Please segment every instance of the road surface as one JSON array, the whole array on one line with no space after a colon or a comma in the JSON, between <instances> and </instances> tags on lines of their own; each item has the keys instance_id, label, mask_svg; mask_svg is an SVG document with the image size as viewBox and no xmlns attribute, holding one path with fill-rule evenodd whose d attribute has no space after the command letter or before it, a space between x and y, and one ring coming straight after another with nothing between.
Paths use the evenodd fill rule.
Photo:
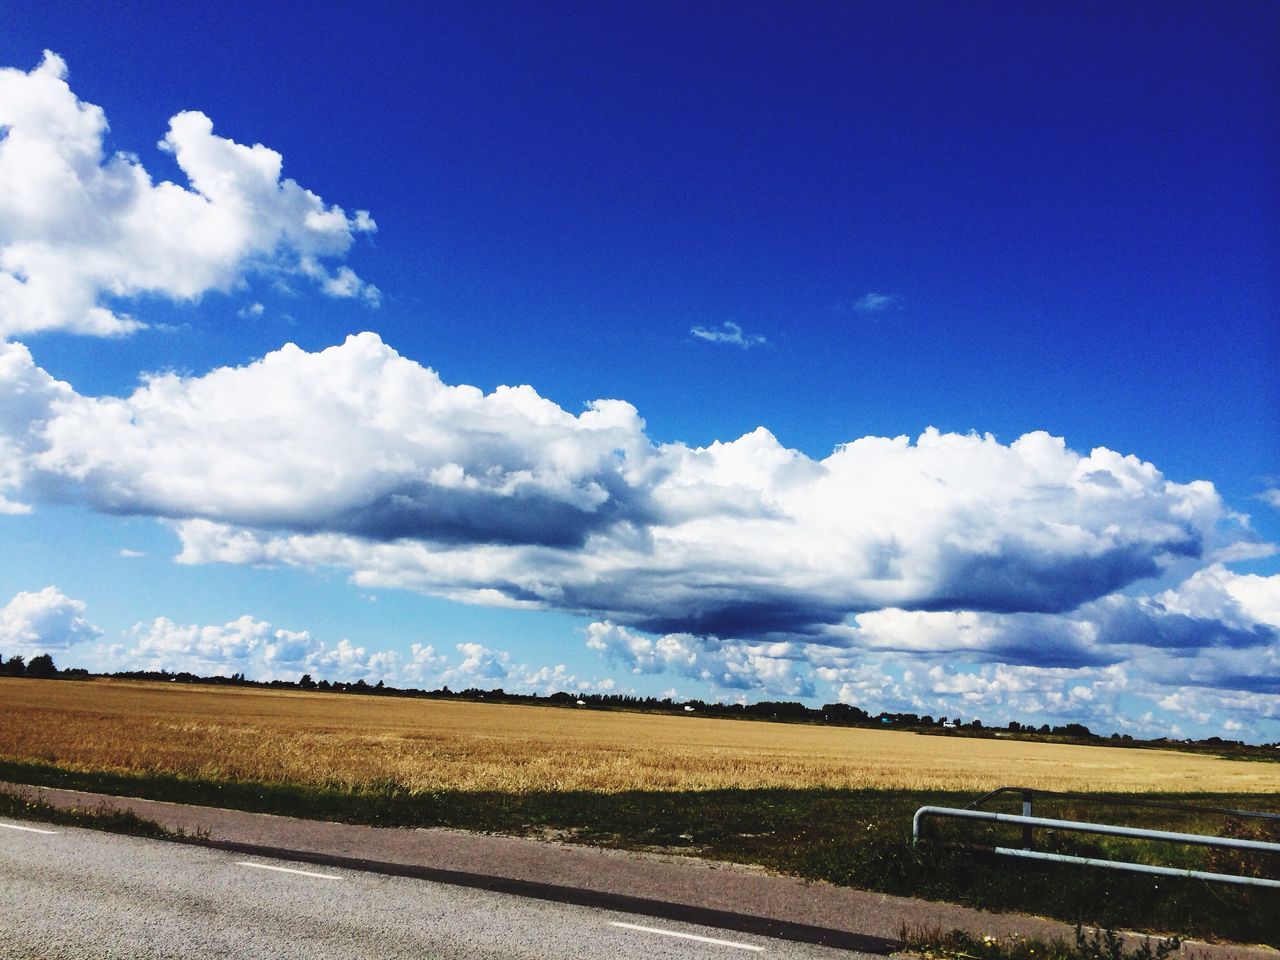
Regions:
<instances>
[{"instance_id":1,"label":"road surface","mask_svg":"<svg viewBox=\"0 0 1280 960\"><path fill-rule=\"evenodd\" d=\"M8 960L195 958L433 958L608 958L850 958L859 954L682 923L406 878L240 855L208 848L35 823L0 822L0 956Z\"/></svg>"}]
</instances>

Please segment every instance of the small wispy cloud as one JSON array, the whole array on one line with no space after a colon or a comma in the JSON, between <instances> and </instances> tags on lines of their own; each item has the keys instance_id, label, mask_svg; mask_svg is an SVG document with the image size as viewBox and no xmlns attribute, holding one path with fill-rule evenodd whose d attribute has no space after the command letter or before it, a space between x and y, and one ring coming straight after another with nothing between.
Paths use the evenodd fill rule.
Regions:
<instances>
[{"instance_id":1,"label":"small wispy cloud","mask_svg":"<svg viewBox=\"0 0 1280 960\"><path fill-rule=\"evenodd\" d=\"M118 552L118 556L124 558L141 558L146 556L146 553L128 548L121 548Z\"/></svg>"},{"instance_id":2,"label":"small wispy cloud","mask_svg":"<svg viewBox=\"0 0 1280 960\"><path fill-rule=\"evenodd\" d=\"M693 336L710 342L735 345L745 349L755 346L768 344L767 338L758 334L746 334L739 325L732 322L726 321L720 329L709 328L701 326L695 326L689 331Z\"/></svg>"},{"instance_id":3,"label":"small wispy cloud","mask_svg":"<svg viewBox=\"0 0 1280 960\"><path fill-rule=\"evenodd\" d=\"M1258 498L1273 508L1280 509L1280 487L1272 487L1259 494Z\"/></svg>"},{"instance_id":4,"label":"small wispy cloud","mask_svg":"<svg viewBox=\"0 0 1280 960\"><path fill-rule=\"evenodd\" d=\"M1272 543L1244 541L1238 541L1219 548L1211 552L1208 557L1211 562L1218 563L1229 563L1270 558L1280 552L1280 547Z\"/></svg>"},{"instance_id":5,"label":"small wispy cloud","mask_svg":"<svg viewBox=\"0 0 1280 960\"><path fill-rule=\"evenodd\" d=\"M898 295L869 292L853 304L853 309L862 313L880 313L900 305L901 299Z\"/></svg>"},{"instance_id":6,"label":"small wispy cloud","mask_svg":"<svg viewBox=\"0 0 1280 960\"><path fill-rule=\"evenodd\" d=\"M237 316L243 319L261 317L266 309L263 304L258 301L244 307L237 312Z\"/></svg>"}]
</instances>

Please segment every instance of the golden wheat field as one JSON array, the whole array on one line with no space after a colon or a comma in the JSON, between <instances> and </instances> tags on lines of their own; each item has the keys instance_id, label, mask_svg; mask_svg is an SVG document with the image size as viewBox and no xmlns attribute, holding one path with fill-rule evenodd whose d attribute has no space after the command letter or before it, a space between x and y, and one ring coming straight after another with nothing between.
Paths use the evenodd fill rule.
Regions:
<instances>
[{"instance_id":1,"label":"golden wheat field","mask_svg":"<svg viewBox=\"0 0 1280 960\"><path fill-rule=\"evenodd\" d=\"M1223 760L1177 752L928 736L900 732L524 706L118 681L58 682L0 679L0 757L43 762L79 769L164 772L211 779L238 779L350 787L394 783L410 790L660 790L771 787L857 787L983 790L1007 783L1066 790L1280 792L1280 764Z\"/></svg>"}]
</instances>

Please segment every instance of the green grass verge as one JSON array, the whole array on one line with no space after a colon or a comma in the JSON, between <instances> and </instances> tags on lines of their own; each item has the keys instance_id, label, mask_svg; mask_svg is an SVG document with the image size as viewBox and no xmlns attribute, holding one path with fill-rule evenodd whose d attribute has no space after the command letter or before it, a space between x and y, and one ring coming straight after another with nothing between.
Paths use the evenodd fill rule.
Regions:
<instances>
[{"instance_id":1,"label":"green grass verge","mask_svg":"<svg viewBox=\"0 0 1280 960\"><path fill-rule=\"evenodd\" d=\"M106 805L69 808L61 808L45 803L20 790L0 790L0 817L39 822L48 824L79 827L160 839L178 839L187 836L181 831L175 831L130 812L113 809Z\"/></svg>"},{"instance_id":2,"label":"green grass verge","mask_svg":"<svg viewBox=\"0 0 1280 960\"><path fill-rule=\"evenodd\" d=\"M986 909L1027 911L1093 926L1159 931L1280 946L1280 898L1272 891L1088 869L1071 865L1023 863L963 845L1000 839L1005 845L1019 846L1015 831L964 824L939 825L930 841L917 848L910 844L911 815L921 805L964 806L972 795L929 791L796 789L600 793L582 792L503 793L449 791L414 794L390 782L359 791L283 784L203 781L170 775L72 771L42 764L0 761L0 780L319 819L386 826L442 826L529 836L554 836L574 842L693 855L759 865L795 875L865 889L963 903ZM1038 836L1037 847L1109 859L1154 857L1155 861L1228 873L1280 876L1280 863L1179 847L1153 851L1141 843L1073 835ZM1091 801L1038 802L1037 815L1108 822L1128 822L1158 829L1257 835L1249 824L1172 811L1135 811L1098 796ZM1277 799L1252 795L1184 795L1151 797L1217 806L1252 807Z\"/></svg>"},{"instance_id":3,"label":"green grass verge","mask_svg":"<svg viewBox=\"0 0 1280 960\"><path fill-rule=\"evenodd\" d=\"M1179 938L1151 939L1131 945L1113 931L1085 933L1078 925L1073 939L1057 938L1046 940L1040 938L975 936L959 929L949 932L904 930L901 937L905 950L928 960L1163 960L1176 952L1181 944Z\"/></svg>"}]
</instances>

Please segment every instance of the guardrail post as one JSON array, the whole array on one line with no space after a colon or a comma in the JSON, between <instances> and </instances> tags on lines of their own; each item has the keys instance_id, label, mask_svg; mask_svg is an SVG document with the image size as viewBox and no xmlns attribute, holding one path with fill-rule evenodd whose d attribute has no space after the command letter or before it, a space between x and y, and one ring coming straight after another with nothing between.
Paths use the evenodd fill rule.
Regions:
<instances>
[{"instance_id":1,"label":"guardrail post","mask_svg":"<svg viewBox=\"0 0 1280 960\"><path fill-rule=\"evenodd\" d=\"M1033 816L1033 791L1028 789L1022 792L1022 814L1025 818ZM1032 825L1029 823L1024 823L1022 827L1022 833L1023 849L1028 850L1033 849Z\"/></svg>"}]
</instances>

